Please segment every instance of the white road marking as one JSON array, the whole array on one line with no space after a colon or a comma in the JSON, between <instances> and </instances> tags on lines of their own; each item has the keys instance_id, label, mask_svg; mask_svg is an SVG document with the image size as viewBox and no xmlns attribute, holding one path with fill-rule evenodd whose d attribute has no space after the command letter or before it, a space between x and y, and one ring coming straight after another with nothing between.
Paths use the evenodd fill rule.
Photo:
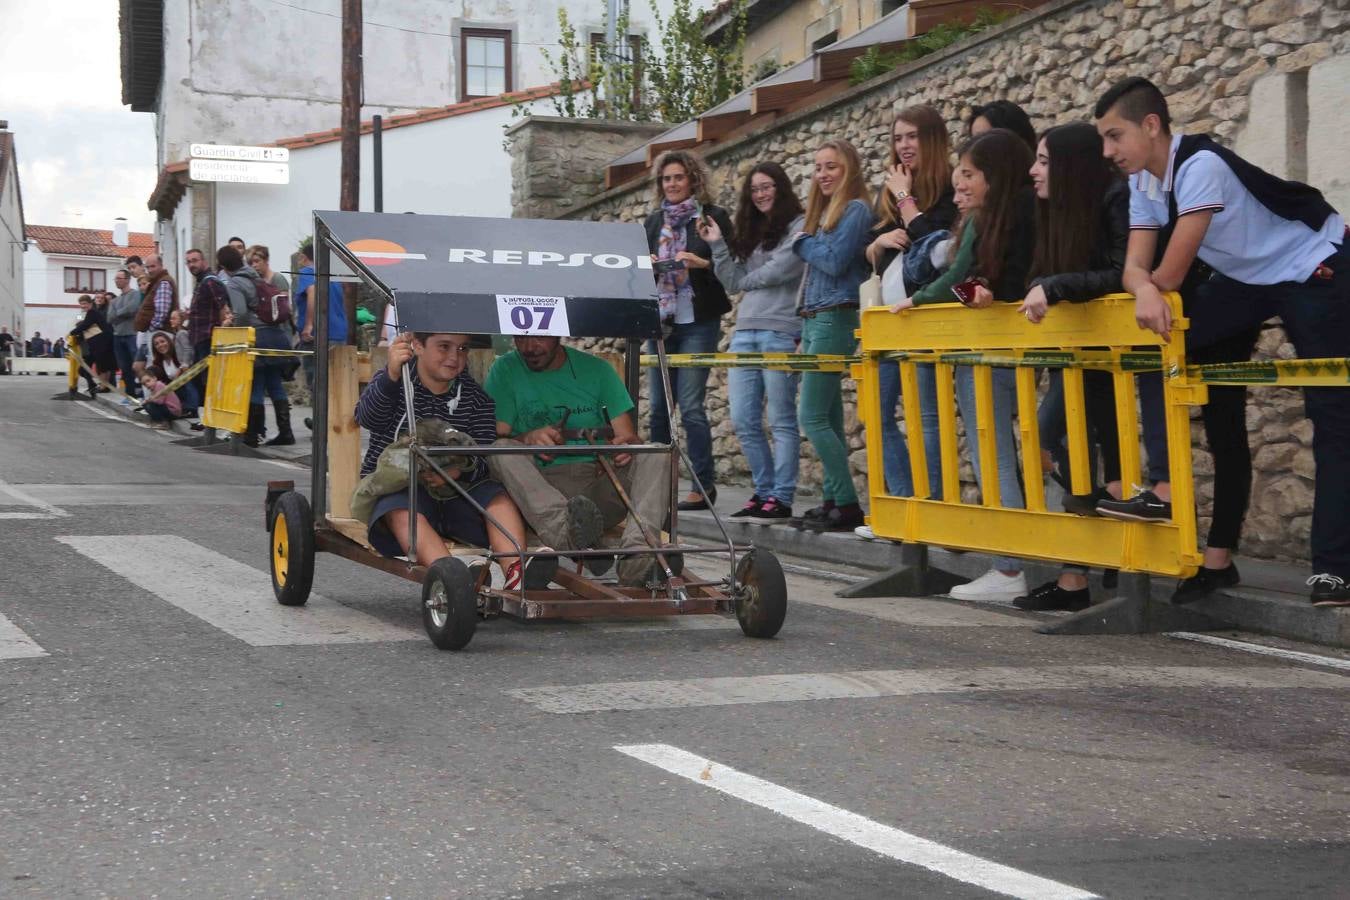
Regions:
<instances>
[{"instance_id":1,"label":"white road marking","mask_svg":"<svg viewBox=\"0 0 1350 900\"><path fill-rule=\"evenodd\" d=\"M157 429L152 429L148 419L145 421L139 421L102 408L100 403L96 401L91 401L85 406L102 417L118 422L122 422L137 427L157 431ZM165 432L171 435L172 432Z\"/></svg>"},{"instance_id":2,"label":"white road marking","mask_svg":"<svg viewBox=\"0 0 1350 900\"><path fill-rule=\"evenodd\" d=\"M48 653L16 625L0 613L0 660L7 659L20 659L46 657Z\"/></svg>"},{"instance_id":3,"label":"white road marking","mask_svg":"<svg viewBox=\"0 0 1350 900\"><path fill-rule=\"evenodd\" d=\"M34 511L14 511L0 512L0 519L47 519L68 517L69 513L62 509L16 488L0 478L0 495L7 495L23 505L33 507Z\"/></svg>"},{"instance_id":4,"label":"white road marking","mask_svg":"<svg viewBox=\"0 0 1350 900\"><path fill-rule=\"evenodd\" d=\"M881 670L562 685L514 689L504 692L550 713L567 714L606 711L663 709L833 699L856 699L946 693L979 693L1013 691L1090 690L1131 687L1150 689L1203 688L1248 689L1315 688L1350 689L1350 677L1304 669L1260 667L1102 666L994 667L955 669Z\"/></svg>"},{"instance_id":5,"label":"white road marking","mask_svg":"<svg viewBox=\"0 0 1350 900\"><path fill-rule=\"evenodd\" d=\"M419 636L411 629L392 625L313 593L305 607L282 607L274 598L269 574L173 535L134 535L118 537L71 535L56 538L93 561L169 603L253 646L301 645L409 640Z\"/></svg>"},{"instance_id":6,"label":"white road marking","mask_svg":"<svg viewBox=\"0 0 1350 900\"><path fill-rule=\"evenodd\" d=\"M1206 634L1185 632L1169 632L1164 636L1275 658L1350 671L1350 659L1327 656L1245 642Z\"/></svg>"},{"instance_id":7,"label":"white road marking","mask_svg":"<svg viewBox=\"0 0 1350 900\"><path fill-rule=\"evenodd\" d=\"M703 786L717 790L891 859L919 867L1002 895L1029 900L1092 900L1096 894L985 859L875 821L666 744L615 745L617 751Z\"/></svg>"},{"instance_id":8,"label":"white road marking","mask_svg":"<svg viewBox=\"0 0 1350 900\"><path fill-rule=\"evenodd\" d=\"M1027 628L1040 622L1035 620L964 605L958 602L920 598L841 598L829 596L810 596L794 595L791 602L816 606L863 615L916 627L1016 627Z\"/></svg>"},{"instance_id":9,"label":"white road marking","mask_svg":"<svg viewBox=\"0 0 1350 900\"><path fill-rule=\"evenodd\" d=\"M252 505L257 503L260 489L250 485L211 485L176 483L139 484L135 483L100 484L34 484L21 485L27 494L40 502L58 503L64 506L145 505Z\"/></svg>"},{"instance_id":10,"label":"white road marking","mask_svg":"<svg viewBox=\"0 0 1350 900\"><path fill-rule=\"evenodd\" d=\"M586 626L588 630L607 633L658 632L739 629L739 624L736 619L717 615L692 615L688 616L673 616L660 619L642 619L620 622L593 623Z\"/></svg>"}]
</instances>

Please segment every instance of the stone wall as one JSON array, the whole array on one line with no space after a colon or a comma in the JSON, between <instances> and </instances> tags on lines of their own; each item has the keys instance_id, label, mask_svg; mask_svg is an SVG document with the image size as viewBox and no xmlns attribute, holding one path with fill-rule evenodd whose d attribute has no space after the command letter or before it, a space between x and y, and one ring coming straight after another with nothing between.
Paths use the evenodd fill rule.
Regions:
<instances>
[{"instance_id":1,"label":"stone wall","mask_svg":"<svg viewBox=\"0 0 1350 900\"><path fill-rule=\"evenodd\" d=\"M772 126L710 148L705 155L714 173L719 204L734 206L736 185L757 160L779 160L806 196L814 148L829 136L845 136L863 153L872 184L879 184L893 112L910 103L932 103L946 115L956 138L972 105L1003 97L1017 102L1029 111L1037 128L1088 118L1095 100L1113 81L1142 73L1161 81L1180 131L1208 131L1230 145L1243 133L1250 110L1254 123L1242 143L1280 150L1262 161L1286 175L1343 171L1345 147L1308 128L1309 109L1337 110L1332 134L1345 132L1344 104L1334 105L1334 91L1346 92L1343 75L1350 50L1350 15L1343 0L1058 0L909 66L894 71L818 105L784 117ZM1312 499L1311 425L1302 416L1302 398L1293 390L1254 389L1247 419L1258 472L1243 550L1247 555L1288 559L1306 558ZM713 424L719 482L745 484L747 475L726 409L725 370L712 371L708 411ZM565 217L609 221L639 221L650 209L650 185L644 181L595 196ZM862 429L853 411L853 385L846 380L851 461L860 488L866 479ZM1212 464L1195 419L1197 487L1203 518L1212 497ZM1267 330L1257 351L1264 357L1294 355L1280 329ZM819 464L804 441L802 486L819 489ZM1343 174L1333 183L1320 183L1342 210L1350 211L1350 192ZM1268 90L1272 79L1288 79L1294 89ZM724 350L735 311L725 320ZM1261 102L1262 91L1277 98Z\"/></svg>"}]
</instances>

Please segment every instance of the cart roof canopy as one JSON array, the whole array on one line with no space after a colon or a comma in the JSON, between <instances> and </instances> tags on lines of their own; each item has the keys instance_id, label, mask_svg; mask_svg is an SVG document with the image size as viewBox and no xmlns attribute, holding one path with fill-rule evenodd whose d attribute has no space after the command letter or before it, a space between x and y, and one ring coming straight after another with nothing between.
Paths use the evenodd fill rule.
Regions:
<instances>
[{"instance_id":1,"label":"cart roof canopy","mask_svg":"<svg viewBox=\"0 0 1350 900\"><path fill-rule=\"evenodd\" d=\"M401 330L482 334L582 336L641 339L659 336L660 320L650 256L643 227L633 224L466 217L315 210L316 258L322 253L318 245L326 243L341 260L393 301Z\"/></svg>"}]
</instances>

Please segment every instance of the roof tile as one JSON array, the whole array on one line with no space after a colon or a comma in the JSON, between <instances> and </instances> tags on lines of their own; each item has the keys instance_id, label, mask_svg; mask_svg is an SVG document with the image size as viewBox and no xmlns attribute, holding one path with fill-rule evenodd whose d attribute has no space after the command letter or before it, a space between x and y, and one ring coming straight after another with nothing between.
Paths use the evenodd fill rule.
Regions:
<instances>
[{"instance_id":1,"label":"roof tile","mask_svg":"<svg viewBox=\"0 0 1350 900\"><path fill-rule=\"evenodd\" d=\"M26 225L25 236L35 241L39 250L45 253L103 257L121 259L131 255L155 254L156 248L153 233L129 232L129 247L120 247L114 244L110 230L38 225Z\"/></svg>"}]
</instances>

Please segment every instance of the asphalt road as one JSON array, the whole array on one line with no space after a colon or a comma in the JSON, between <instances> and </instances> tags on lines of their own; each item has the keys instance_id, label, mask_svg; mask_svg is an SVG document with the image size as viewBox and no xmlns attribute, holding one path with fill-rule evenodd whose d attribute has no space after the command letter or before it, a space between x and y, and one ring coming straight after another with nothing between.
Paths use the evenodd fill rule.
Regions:
<instances>
[{"instance_id":1,"label":"asphalt road","mask_svg":"<svg viewBox=\"0 0 1350 900\"><path fill-rule=\"evenodd\" d=\"M790 616L778 640L752 641L727 619L577 624L485 623L465 653L437 652L421 633L415 586L337 558L320 556L311 606L285 610L270 601L261 503L267 479L306 476L287 464L205 455L82 403L49 399L63 386L51 378L0 378L0 897L212 897L299 896L532 898L655 897L1346 897L1350 870L1350 669L1260 657L1160 636L1072 638L1037 636L1035 616L934 599L836 600L837 581L792 574Z\"/></svg>"}]
</instances>

